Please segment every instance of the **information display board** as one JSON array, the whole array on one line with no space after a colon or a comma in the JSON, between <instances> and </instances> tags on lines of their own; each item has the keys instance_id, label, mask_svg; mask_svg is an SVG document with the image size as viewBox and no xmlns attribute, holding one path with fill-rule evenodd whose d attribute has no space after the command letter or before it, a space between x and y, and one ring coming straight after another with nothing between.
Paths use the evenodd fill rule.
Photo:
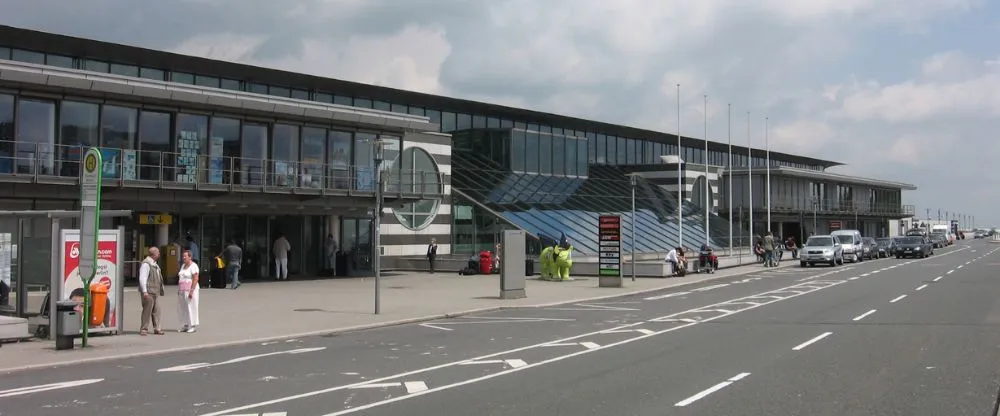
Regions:
<instances>
[{"instance_id":1,"label":"information display board","mask_svg":"<svg viewBox=\"0 0 1000 416\"><path fill-rule=\"evenodd\" d=\"M599 287L622 287L621 253L621 217L618 215L600 215L598 220L599 234Z\"/></svg>"}]
</instances>

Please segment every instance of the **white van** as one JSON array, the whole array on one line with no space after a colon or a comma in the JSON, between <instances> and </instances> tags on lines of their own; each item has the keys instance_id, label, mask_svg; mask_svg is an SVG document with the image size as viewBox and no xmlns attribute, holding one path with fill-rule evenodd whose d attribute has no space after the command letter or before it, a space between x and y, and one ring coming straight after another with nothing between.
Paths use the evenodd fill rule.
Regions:
<instances>
[{"instance_id":1,"label":"white van","mask_svg":"<svg viewBox=\"0 0 1000 416\"><path fill-rule=\"evenodd\" d=\"M952 233L950 227L947 225L934 225L931 229L932 234L944 235L947 240L949 245L955 243L955 237Z\"/></svg>"},{"instance_id":2,"label":"white van","mask_svg":"<svg viewBox=\"0 0 1000 416\"><path fill-rule=\"evenodd\" d=\"M842 255L843 261L849 261L853 263L863 261L863 244L861 232L857 230L837 230L830 233L831 236L838 239L843 249Z\"/></svg>"}]
</instances>

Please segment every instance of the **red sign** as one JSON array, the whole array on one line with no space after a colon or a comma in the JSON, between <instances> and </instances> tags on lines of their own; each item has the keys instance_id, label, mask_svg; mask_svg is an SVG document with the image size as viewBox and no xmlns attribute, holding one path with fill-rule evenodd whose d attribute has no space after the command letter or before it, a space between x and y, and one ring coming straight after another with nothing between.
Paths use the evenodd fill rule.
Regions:
<instances>
[{"instance_id":1,"label":"red sign","mask_svg":"<svg viewBox=\"0 0 1000 416\"><path fill-rule=\"evenodd\" d=\"M842 228L842 222L840 221L831 221L830 220L829 225L830 230L838 230Z\"/></svg>"},{"instance_id":2,"label":"red sign","mask_svg":"<svg viewBox=\"0 0 1000 416\"><path fill-rule=\"evenodd\" d=\"M95 267L95 273L91 285L104 285L108 290L108 295L110 303L108 327L113 327L117 325L117 303L115 298L114 280L119 278L118 274L117 253L118 244L116 240L101 234L97 247L97 261ZM79 273L80 241L64 241L64 248L63 293L67 298L73 290L84 287Z\"/></svg>"}]
</instances>

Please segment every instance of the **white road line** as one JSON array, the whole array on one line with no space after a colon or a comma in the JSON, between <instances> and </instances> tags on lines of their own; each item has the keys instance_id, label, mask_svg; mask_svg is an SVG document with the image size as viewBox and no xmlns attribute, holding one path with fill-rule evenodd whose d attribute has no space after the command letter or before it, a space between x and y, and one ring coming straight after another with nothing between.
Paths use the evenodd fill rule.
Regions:
<instances>
[{"instance_id":1,"label":"white road line","mask_svg":"<svg viewBox=\"0 0 1000 416\"><path fill-rule=\"evenodd\" d=\"M624 330L611 330L603 332L604 333L608 334L615 333L623 333L636 332L641 333L645 335L651 335L655 333L656 332L648 329L626 329Z\"/></svg>"},{"instance_id":2,"label":"white road line","mask_svg":"<svg viewBox=\"0 0 1000 416\"><path fill-rule=\"evenodd\" d=\"M915 289L915 291L920 291L928 286L927 284L923 284Z\"/></svg>"},{"instance_id":3,"label":"white road line","mask_svg":"<svg viewBox=\"0 0 1000 416\"><path fill-rule=\"evenodd\" d=\"M719 284L705 287L702 288L692 289L694 291L699 291L697 292L712 290L714 289L728 286L730 284L724 283L723 284Z\"/></svg>"},{"instance_id":4,"label":"white road line","mask_svg":"<svg viewBox=\"0 0 1000 416\"><path fill-rule=\"evenodd\" d=\"M600 348L600 345L592 342L581 342L580 345L586 348L591 350Z\"/></svg>"},{"instance_id":5,"label":"white road line","mask_svg":"<svg viewBox=\"0 0 1000 416\"><path fill-rule=\"evenodd\" d=\"M414 381L410 382L404 382L404 386L407 392L407 393L411 394L416 393L422 391L428 390L428 387L425 382L421 381Z\"/></svg>"},{"instance_id":6,"label":"white road line","mask_svg":"<svg viewBox=\"0 0 1000 416\"><path fill-rule=\"evenodd\" d=\"M863 273L865 274L861 274L860 277L866 277L870 276L870 273Z\"/></svg>"},{"instance_id":7,"label":"white road line","mask_svg":"<svg viewBox=\"0 0 1000 416\"><path fill-rule=\"evenodd\" d=\"M854 318L853 317L853 321L859 321L872 314L876 312L876 309L873 309L869 311Z\"/></svg>"},{"instance_id":8,"label":"white road line","mask_svg":"<svg viewBox=\"0 0 1000 416\"><path fill-rule=\"evenodd\" d=\"M946 273L946 274L950 274L954 273L955 270L951 270Z\"/></svg>"},{"instance_id":9,"label":"white road line","mask_svg":"<svg viewBox=\"0 0 1000 416\"><path fill-rule=\"evenodd\" d=\"M860 278L860 276L855 276L848 279L849 280L856 280Z\"/></svg>"},{"instance_id":10,"label":"white road line","mask_svg":"<svg viewBox=\"0 0 1000 416\"><path fill-rule=\"evenodd\" d=\"M965 265L960 265L956 267L956 270L959 269L963 268L964 266Z\"/></svg>"},{"instance_id":11,"label":"white road line","mask_svg":"<svg viewBox=\"0 0 1000 416\"><path fill-rule=\"evenodd\" d=\"M102 381L105 379L86 379L84 380L80 380L56 383L18 388L0 391L0 398L16 396L40 392L74 387L97 383Z\"/></svg>"},{"instance_id":12,"label":"white road line","mask_svg":"<svg viewBox=\"0 0 1000 416\"><path fill-rule=\"evenodd\" d=\"M901 295L891 300L890 303L895 303L907 297L906 293L905 295Z\"/></svg>"},{"instance_id":13,"label":"white road line","mask_svg":"<svg viewBox=\"0 0 1000 416\"><path fill-rule=\"evenodd\" d=\"M375 383L359 385L348 387L350 389L372 389L381 388L398 387L402 384L399 382L389 382L385 383Z\"/></svg>"},{"instance_id":14,"label":"white road line","mask_svg":"<svg viewBox=\"0 0 1000 416\"><path fill-rule=\"evenodd\" d=\"M674 293L670 293L662 295L655 296L644 298L644 300L650 301L664 299L672 297L681 296L686 295L691 293L689 292L676 292Z\"/></svg>"},{"instance_id":15,"label":"white road line","mask_svg":"<svg viewBox=\"0 0 1000 416\"><path fill-rule=\"evenodd\" d=\"M732 302L772 295L797 286L793 286L734 299L661 317L582 334L558 340L535 344L464 360L446 363L351 384L335 386L245 405L202 415L200 416L222 416L245 410L312 397L363 385L401 379L470 362L504 356L528 350L550 346L554 344L571 342L575 340L600 334L609 330L617 330L631 328L651 322L659 322L715 306L719 306ZM597 351L608 349L676 331L706 322L715 321L733 314L721 314L707 318L657 331L649 335L643 335L603 345L599 348L592 350L586 349L528 364L522 367L509 369L428 389L422 392L400 396L330 413L325 416L337 416L350 414L420 396L480 382L520 371L561 361ZM772 301L741 309L733 313L743 312L838 285L846 281L834 281L823 287L802 292L796 292Z\"/></svg>"},{"instance_id":16,"label":"white road line","mask_svg":"<svg viewBox=\"0 0 1000 416\"><path fill-rule=\"evenodd\" d=\"M826 332L807 341L793 348L793 351L798 351L803 349L807 347L812 344L817 342L832 334L832 332Z\"/></svg>"},{"instance_id":17,"label":"white road line","mask_svg":"<svg viewBox=\"0 0 1000 416\"><path fill-rule=\"evenodd\" d=\"M451 328L448 328L440 326L438 326L430 324L423 323L419 325L421 326L440 330L448 331L452 331L455 329Z\"/></svg>"},{"instance_id":18,"label":"white road line","mask_svg":"<svg viewBox=\"0 0 1000 416\"><path fill-rule=\"evenodd\" d=\"M750 373L742 373L725 381L715 385L686 399L675 404L676 407L684 407L689 405L736 382L750 375Z\"/></svg>"},{"instance_id":19,"label":"white road line","mask_svg":"<svg viewBox=\"0 0 1000 416\"><path fill-rule=\"evenodd\" d=\"M934 277L933 281L936 282L940 281L943 277L944 276L939 276L935 278Z\"/></svg>"},{"instance_id":20,"label":"white road line","mask_svg":"<svg viewBox=\"0 0 1000 416\"><path fill-rule=\"evenodd\" d=\"M468 362L459 363L458 365L476 365L499 364L504 364L513 368L518 368L526 366L527 364L524 360L516 359L508 359L504 360L503 359L499 360L480 360ZM564 346L578 345L576 344L565 344Z\"/></svg>"},{"instance_id":21,"label":"white road line","mask_svg":"<svg viewBox=\"0 0 1000 416\"><path fill-rule=\"evenodd\" d=\"M240 357L217 363L199 363L183 365L159 369L158 372L177 372L190 371L196 369L219 366L224 365L238 363L254 359L280 355L294 355L309 352L321 351L326 349L326 347L314 347L310 348L304 348L285 351L281 351L245 356Z\"/></svg>"}]
</instances>

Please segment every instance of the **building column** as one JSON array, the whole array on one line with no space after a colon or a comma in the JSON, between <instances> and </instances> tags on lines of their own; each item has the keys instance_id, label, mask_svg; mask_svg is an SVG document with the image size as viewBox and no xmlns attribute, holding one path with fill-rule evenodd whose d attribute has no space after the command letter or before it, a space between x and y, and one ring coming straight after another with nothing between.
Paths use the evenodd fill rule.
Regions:
<instances>
[{"instance_id":1,"label":"building column","mask_svg":"<svg viewBox=\"0 0 1000 416\"><path fill-rule=\"evenodd\" d=\"M342 218L338 215L329 215L327 219L328 225L328 234L332 234L334 236L334 240L340 245L341 241L341 237L339 233L341 228L340 219ZM325 241L326 236L324 236Z\"/></svg>"},{"instance_id":2,"label":"building column","mask_svg":"<svg viewBox=\"0 0 1000 416\"><path fill-rule=\"evenodd\" d=\"M169 224L157 224L155 227L155 247L161 247L166 246L169 242Z\"/></svg>"}]
</instances>

